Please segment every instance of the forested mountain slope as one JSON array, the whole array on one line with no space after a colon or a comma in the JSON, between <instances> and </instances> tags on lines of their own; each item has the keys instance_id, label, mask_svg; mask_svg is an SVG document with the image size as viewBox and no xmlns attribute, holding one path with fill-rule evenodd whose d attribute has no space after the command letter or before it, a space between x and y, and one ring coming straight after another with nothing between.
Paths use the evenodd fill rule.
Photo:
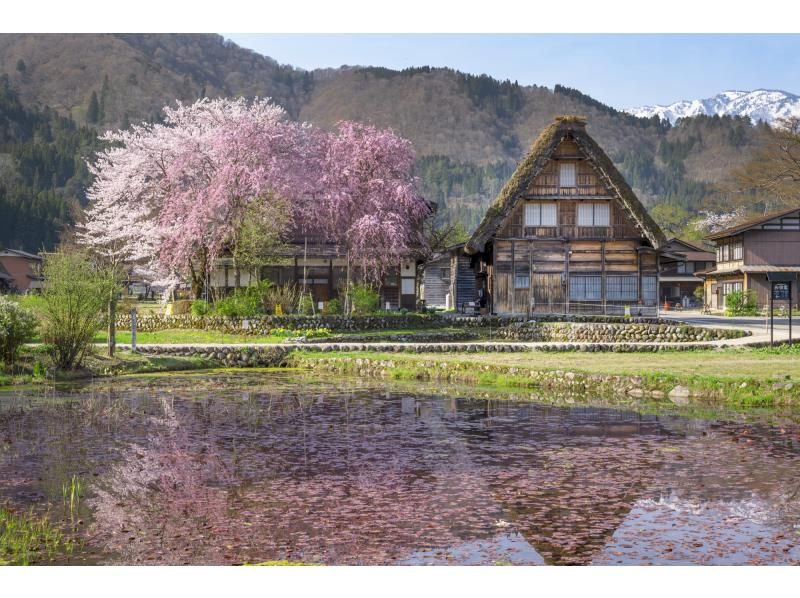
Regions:
<instances>
[{"instance_id":1,"label":"forested mountain slope","mask_svg":"<svg viewBox=\"0 0 800 598\"><path fill-rule=\"evenodd\" d=\"M588 130L608 152L648 206L659 204L691 213L711 194L711 185L726 178L733 168L749 158L759 132L745 120L729 117L695 117L671 126L657 118L639 118L609 107L576 90L560 86L551 89L467 74L448 69L422 67L397 71L377 67L329 69L309 72L283 65L210 34L0 34L0 74L8 74L8 88L17 93L27 114L49 119L57 112L65 129L80 137L90 130L124 127L133 121L158 119L161 106L180 100L189 103L202 96L269 96L289 110L290 116L331 128L338 120L353 119L391 127L412 141L418 153L418 170L425 195L440 204L440 220L460 220L469 228L476 225L488 204L542 128L557 114L578 113L589 118ZM70 221L70 206L81 201L85 172L64 181L41 176L27 195L30 204L43 192L53 194L58 218L48 211L32 226L55 227ZM7 232L8 225L0 228L0 244L21 244L32 250L53 244L55 236L50 229L32 233ZM20 178L23 167L17 154L6 146L0 153L0 185ZM72 151L76 165L90 144L82 137L82 141L61 142L58 151ZM10 202L8 190L0 201L19 218L20 199ZM16 122L18 113L0 113L0 119ZM25 196L18 188L13 197Z\"/></svg>"}]
</instances>

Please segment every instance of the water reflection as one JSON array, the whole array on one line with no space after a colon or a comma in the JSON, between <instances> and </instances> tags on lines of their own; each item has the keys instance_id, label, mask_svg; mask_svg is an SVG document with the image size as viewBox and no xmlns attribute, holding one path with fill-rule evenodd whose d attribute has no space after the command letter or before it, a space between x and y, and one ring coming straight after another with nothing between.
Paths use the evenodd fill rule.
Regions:
<instances>
[{"instance_id":1,"label":"water reflection","mask_svg":"<svg viewBox=\"0 0 800 598\"><path fill-rule=\"evenodd\" d=\"M0 498L44 508L57 502L60 481L77 474L87 483L82 539L100 562L145 563L233 563L285 559L338 564L436 564L793 563L800 560L798 545L800 429L793 423L777 425L655 415L598 407L559 407L539 403L446 397L423 389L390 392L297 380L276 373L235 377L201 377L97 386L48 396L21 394L0 398Z\"/></svg>"}]
</instances>

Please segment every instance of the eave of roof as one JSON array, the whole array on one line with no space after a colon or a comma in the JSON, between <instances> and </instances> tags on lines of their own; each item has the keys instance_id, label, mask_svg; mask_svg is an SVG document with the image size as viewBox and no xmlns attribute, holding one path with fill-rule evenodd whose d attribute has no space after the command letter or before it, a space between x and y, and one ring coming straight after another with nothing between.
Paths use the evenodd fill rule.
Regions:
<instances>
[{"instance_id":1,"label":"eave of roof","mask_svg":"<svg viewBox=\"0 0 800 598\"><path fill-rule=\"evenodd\" d=\"M734 226L722 230L705 237L705 239L712 240L716 240L741 233L754 227L765 223L776 218L784 217L795 212L800 211L800 207L793 207L793 208L775 212L756 218L750 219Z\"/></svg>"}]
</instances>

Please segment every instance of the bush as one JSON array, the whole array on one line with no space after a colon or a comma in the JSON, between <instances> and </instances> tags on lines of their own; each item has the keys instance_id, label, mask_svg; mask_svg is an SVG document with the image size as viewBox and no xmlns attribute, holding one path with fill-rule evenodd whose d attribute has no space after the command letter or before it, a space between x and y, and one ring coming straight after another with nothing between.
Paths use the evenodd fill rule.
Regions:
<instances>
[{"instance_id":1,"label":"bush","mask_svg":"<svg viewBox=\"0 0 800 598\"><path fill-rule=\"evenodd\" d=\"M262 295L269 288L270 284L268 281L263 281L256 285L235 290L233 294L216 302L214 309L214 313L218 315L232 317L254 317L264 313L264 309L262 303Z\"/></svg>"},{"instance_id":2,"label":"bush","mask_svg":"<svg viewBox=\"0 0 800 598\"><path fill-rule=\"evenodd\" d=\"M757 299L755 291L751 290L745 291L733 291L725 296L725 303L726 315L731 316L754 315L758 315L757 303Z\"/></svg>"},{"instance_id":3,"label":"bush","mask_svg":"<svg viewBox=\"0 0 800 598\"><path fill-rule=\"evenodd\" d=\"M368 315L373 314L378 311L380 298L378 292L368 285L353 285L351 292L352 312L356 315Z\"/></svg>"},{"instance_id":4,"label":"bush","mask_svg":"<svg viewBox=\"0 0 800 598\"><path fill-rule=\"evenodd\" d=\"M277 286L270 285L263 290L261 297L262 307L265 313L272 314L276 313L276 307L280 306L282 314L292 314L298 305L300 293L299 289L294 285Z\"/></svg>"},{"instance_id":5,"label":"bush","mask_svg":"<svg viewBox=\"0 0 800 598\"><path fill-rule=\"evenodd\" d=\"M0 361L5 364L13 364L22 345L32 339L35 333L37 322L33 312L0 295Z\"/></svg>"},{"instance_id":6,"label":"bush","mask_svg":"<svg viewBox=\"0 0 800 598\"><path fill-rule=\"evenodd\" d=\"M288 328L275 328L270 331L270 335L282 338L295 337L302 336L306 338L324 338L332 336L329 328L317 328L300 330Z\"/></svg>"},{"instance_id":7,"label":"bush","mask_svg":"<svg viewBox=\"0 0 800 598\"><path fill-rule=\"evenodd\" d=\"M325 315L342 315L343 311L342 305L340 299L334 298L327 302L325 309Z\"/></svg>"},{"instance_id":8,"label":"bush","mask_svg":"<svg viewBox=\"0 0 800 598\"><path fill-rule=\"evenodd\" d=\"M314 305L313 300L310 294L306 294L301 297L298 303L298 312L303 315L314 315Z\"/></svg>"},{"instance_id":9,"label":"bush","mask_svg":"<svg viewBox=\"0 0 800 598\"><path fill-rule=\"evenodd\" d=\"M193 301L191 307L191 312L193 316L198 317L207 315L211 312L212 308L210 304L207 301L200 299Z\"/></svg>"},{"instance_id":10,"label":"bush","mask_svg":"<svg viewBox=\"0 0 800 598\"><path fill-rule=\"evenodd\" d=\"M83 359L92 347L93 337L105 326L108 303L112 293L116 292L117 286L113 272L95 269L87 257L78 253L66 254L54 254L45 260L43 269L44 283L42 294L42 337L56 366L61 369L72 369L81 365Z\"/></svg>"}]
</instances>

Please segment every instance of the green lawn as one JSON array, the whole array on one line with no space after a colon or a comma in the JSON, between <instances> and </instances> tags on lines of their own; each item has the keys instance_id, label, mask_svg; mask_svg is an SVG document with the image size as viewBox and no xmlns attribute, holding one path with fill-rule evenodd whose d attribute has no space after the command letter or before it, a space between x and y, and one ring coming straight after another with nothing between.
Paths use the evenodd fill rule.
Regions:
<instances>
[{"instance_id":1,"label":"green lawn","mask_svg":"<svg viewBox=\"0 0 800 598\"><path fill-rule=\"evenodd\" d=\"M239 343L262 344L272 344L286 342L286 337L268 336L255 336L228 334L213 331L184 329L170 329L156 332L137 332L137 344L189 344L196 343L203 344L210 343L233 344ZM131 331L117 331L116 338L118 344L131 344ZM94 339L96 343L107 343L107 334L103 332L97 334ZM297 336L302 334L299 330Z\"/></svg>"},{"instance_id":2,"label":"green lawn","mask_svg":"<svg viewBox=\"0 0 800 598\"><path fill-rule=\"evenodd\" d=\"M269 336L226 334L214 331L187 329L170 329L156 332L137 332L137 344L171 344L214 343L234 344L238 343L259 344L272 344L286 342L287 336ZM461 330L453 327L430 329L391 329L365 332L343 333L334 333L330 336L343 337L351 336L362 337L373 337L378 341L384 337L398 335L411 335L417 333L446 332L457 332ZM119 330L117 334L117 344L131 344L131 331ZM105 343L108 335L103 331L95 336L95 343ZM298 330L293 332L291 336L303 336L303 330Z\"/></svg>"},{"instance_id":3,"label":"green lawn","mask_svg":"<svg viewBox=\"0 0 800 598\"><path fill-rule=\"evenodd\" d=\"M347 353L319 353L305 352L304 356L309 359L348 355L354 357L391 360L397 363L416 363L422 361L507 366L538 370L566 370L585 373L623 375L667 374L679 377L750 378L766 379L789 376L800 379L800 349L753 349L737 349L690 351L670 351L654 353L623 353L603 352L595 353L573 352L473 353L389 353L369 352Z\"/></svg>"}]
</instances>

